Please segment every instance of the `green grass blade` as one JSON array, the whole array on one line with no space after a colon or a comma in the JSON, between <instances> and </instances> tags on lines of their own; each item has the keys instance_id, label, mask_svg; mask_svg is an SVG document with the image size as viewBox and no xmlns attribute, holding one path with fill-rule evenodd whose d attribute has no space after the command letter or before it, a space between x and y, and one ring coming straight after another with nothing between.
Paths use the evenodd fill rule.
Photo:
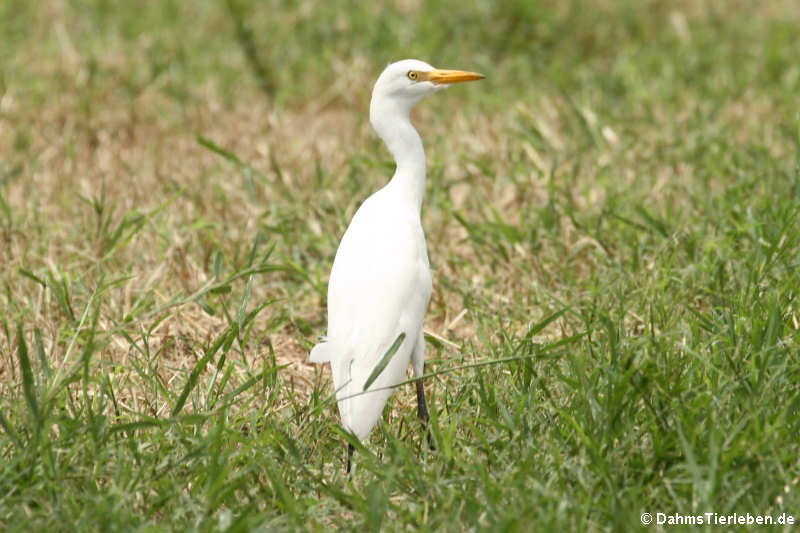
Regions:
<instances>
[{"instance_id":1,"label":"green grass blade","mask_svg":"<svg viewBox=\"0 0 800 533\"><path fill-rule=\"evenodd\" d=\"M245 166L247 165L232 152L220 146L211 140L197 133L196 138L198 144L229 161L241 166Z\"/></svg>"},{"instance_id":2,"label":"green grass blade","mask_svg":"<svg viewBox=\"0 0 800 533\"><path fill-rule=\"evenodd\" d=\"M11 440L20 450L24 449L24 446L19 437L13 429L11 425L0 410L0 425Z\"/></svg>"},{"instance_id":3,"label":"green grass blade","mask_svg":"<svg viewBox=\"0 0 800 533\"><path fill-rule=\"evenodd\" d=\"M25 398L33 418L36 427L39 427L41 422L41 415L39 407L31 364L28 353L28 348L25 340L21 323L17 324L17 335L18 355L22 377L23 390Z\"/></svg>"},{"instance_id":4,"label":"green grass blade","mask_svg":"<svg viewBox=\"0 0 800 533\"><path fill-rule=\"evenodd\" d=\"M171 412L171 416L175 417L182 410L189 395L196 385L199 377L207 365L220 348L227 340L231 330L227 330L218 337L213 345L208 349L204 355L198 362L192 370L186 383L176 403Z\"/></svg>"},{"instance_id":5,"label":"green grass blade","mask_svg":"<svg viewBox=\"0 0 800 533\"><path fill-rule=\"evenodd\" d=\"M43 371L45 377L49 380L52 376L52 372L48 362L47 356L45 352L40 328L34 328L34 341L39 363Z\"/></svg>"},{"instance_id":6,"label":"green grass blade","mask_svg":"<svg viewBox=\"0 0 800 533\"><path fill-rule=\"evenodd\" d=\"M379 376L390 362L392 358L399 348L406 336L405 332L401 332L393 343L375 367L363 386L363 391L366 391L369 387Z\"/></svg>"},{"instance_id":7,"label":"green grass blade","mask_svg":"<svg viewBox=\"0 0 800 533\"><path fill-rule=\"evenodd\" d=\"M43 287L47 288L47 283L43 280L28 270L21 268L17 270L20 274L38 283Z\"/></svg>"}]
</instances>

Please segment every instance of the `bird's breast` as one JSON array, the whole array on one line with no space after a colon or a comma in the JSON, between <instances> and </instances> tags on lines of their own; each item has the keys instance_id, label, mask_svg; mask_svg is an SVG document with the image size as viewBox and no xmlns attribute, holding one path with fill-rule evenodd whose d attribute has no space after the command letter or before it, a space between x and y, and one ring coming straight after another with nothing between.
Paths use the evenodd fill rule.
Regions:
<instances>
[{"instance_id":1,"label":"bird's breast","mask_svg":"<svg viewBox=\"0 0 800 533\"><path fill-rule=\"evenodd\" d=\"M424 233L418 213L391 204L373 196L358 209L344 235L337 251L329 282L329 315L340 305L347 306L376 299L412 298L427 306L431 291L431 275Z\"/></svg>"}]
</instances>

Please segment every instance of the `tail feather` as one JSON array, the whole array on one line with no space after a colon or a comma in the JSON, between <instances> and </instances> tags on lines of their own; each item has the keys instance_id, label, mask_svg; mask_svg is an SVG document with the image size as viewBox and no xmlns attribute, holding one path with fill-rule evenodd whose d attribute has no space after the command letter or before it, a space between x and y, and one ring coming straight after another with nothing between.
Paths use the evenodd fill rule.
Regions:
<instances>
[{"instance_id":1,"label":"tail feather","mask_svg":"<svg viewBox=\"0 0 800 533\"><path fill-rule=\"evenodd\" d=\"M323 341L318 344L314 346L310 353L309 361L313 363L321 363L330 362L330 345L325 341Z\"/></svg>"}]
</instances>

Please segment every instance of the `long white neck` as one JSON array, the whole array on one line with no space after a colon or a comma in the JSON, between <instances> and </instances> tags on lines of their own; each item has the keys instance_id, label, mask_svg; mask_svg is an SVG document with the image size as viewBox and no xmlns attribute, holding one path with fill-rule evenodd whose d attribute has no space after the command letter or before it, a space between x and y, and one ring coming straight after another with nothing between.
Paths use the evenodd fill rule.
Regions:
<instances>
[{"instance_id":1,"label":"long white neck","mask_svg":"<svg viewBox=\"0 0 800 533\"><path fill-rule=\"evenodd\" d=\"M387 101L373 98L370 110L370 119L373 126L376 131L394 157L396 164L396 170L391 182L386 186L397 190L398 197L419 212L424 195L426 175L425 156L422 140L409 119L410 106L397 105Z\"/></svg>"}]
</instances>

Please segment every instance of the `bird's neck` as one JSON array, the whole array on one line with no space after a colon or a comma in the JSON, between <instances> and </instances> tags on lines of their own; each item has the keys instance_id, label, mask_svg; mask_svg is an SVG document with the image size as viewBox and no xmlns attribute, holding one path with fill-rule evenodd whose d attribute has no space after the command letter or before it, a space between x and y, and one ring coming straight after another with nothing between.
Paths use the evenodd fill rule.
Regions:
<instances>
[{"instance_id":1,"label":"bird's neck","mask_svg":"<svg viewBox=\"0 0 800 533\"><path fill-rule=\"evenodd\" d=\"M387 186L398 191L398 197L420 212L424 193L426 176L425 155L422 140L410 120L408 112L404 110L397 110L396 112L381 114L380 119L373 116L372 124L378 134L394 157L396 164L396 171L391 181Z\"/></svg>"}]
</instances>

